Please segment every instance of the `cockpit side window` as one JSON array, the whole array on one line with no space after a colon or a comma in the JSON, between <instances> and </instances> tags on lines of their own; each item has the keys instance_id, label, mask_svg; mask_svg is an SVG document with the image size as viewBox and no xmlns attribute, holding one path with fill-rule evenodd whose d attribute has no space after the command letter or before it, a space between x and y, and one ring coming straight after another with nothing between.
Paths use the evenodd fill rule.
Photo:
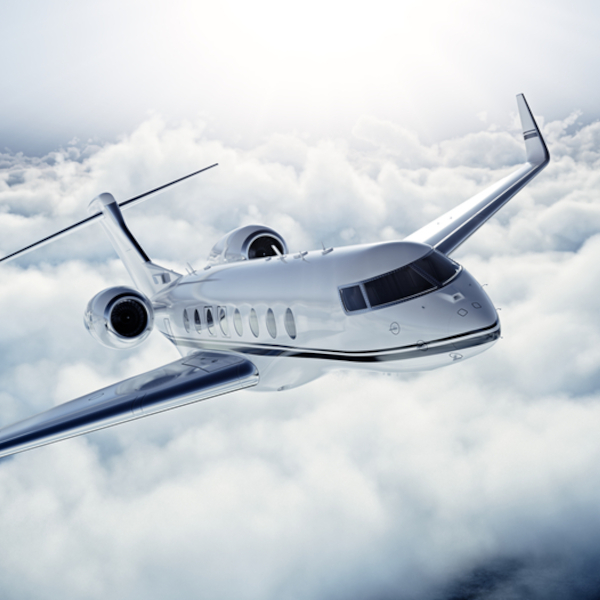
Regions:
<instances>
[{"instance_id":1,"label":"cockpit side window","mask_svg":"<svg viewBox=\"0 0 600 600\"><path fill-rule=\"evenodd\" d=\"M345 308L349 312L366 309L367 305L361 289L359 285L349 287L340 289L340 294Z\"/></svg>"}]
</instances>

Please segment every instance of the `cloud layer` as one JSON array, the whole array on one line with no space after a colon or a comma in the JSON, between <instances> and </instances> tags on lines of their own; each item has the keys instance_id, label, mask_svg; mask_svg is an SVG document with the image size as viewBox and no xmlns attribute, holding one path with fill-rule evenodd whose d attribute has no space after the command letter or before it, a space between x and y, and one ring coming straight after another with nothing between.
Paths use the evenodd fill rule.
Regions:
<instances>
[{"instance_id":1,"label":"cloud layer","mask_svg":"<svg viewBox=\"0 0 600 600\"><path fill-rule=\"evenodd\" d=\"M483 283L501 311L504 338L489 352L452 368L400 377L342 372L280 394L238 393L0 461L0 590L3 598L163 598L168 594L183 598L451 598L470 591L475 598L586 598L598 593L600 445L596 439L600 416L600 324L597 297L600 278L599 123L581 126L577 114L544 126L553 160L545 171L462 248L455 257ZM310 142L300 135L274 135L250 150L210 139L202 122L170 127L154 116L117 143L95 146L75 144L39 158L4 153L0 158L0 251L7 253L83 216L90 198L107 190L122 200L215 161L221 166L125 214L152 259L183 271L186 260L200 267L214 242L230 229L254 221L281 231L292 250L400 238L510 171L525 158L518 131L486 130L432 144L422 143L416 133L369 116L357 121L351 139ZM106 384L175 359L177 353L155 334L140 350L120 352L100 348L84 330L80 319L87 301L99 290L128 280L101 233L91 228L2 268L0 346L0 424L6 424Z\"/></svg>"}]
</instances>

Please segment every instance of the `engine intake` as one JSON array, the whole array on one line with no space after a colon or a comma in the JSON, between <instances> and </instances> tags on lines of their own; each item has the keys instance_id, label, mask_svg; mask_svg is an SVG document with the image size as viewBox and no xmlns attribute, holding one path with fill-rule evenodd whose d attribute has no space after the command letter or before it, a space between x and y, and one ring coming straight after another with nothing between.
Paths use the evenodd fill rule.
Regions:
<instances>
[{"instance_id":1,"label":"engine intake","mask_svg":"<svg viewBox=\"0 0 600 600\"><path fill-rule=\"evenodd\" d=\"M122 286L109 288L97 294L88 304L84 317L84 324L92 336L99 342L107 347L122 349L135 347L145 340L152 330L154 319L152 304L146 296L136 290Z\"/></svg>"},{"instance_id":2,"label":"engine intake","mask_svg":"<svg viewBox=\"0 0 600 600\"><path fill-rule=\"evenodd\" d=\"M282 254L288 254L288 249L285 241L278 233L269 227L258 225L248 225L236 229L228 233L216 243L208 257L208 265L214 265L249 260L271 256L276 256L278 252Z\"/></svg>"}]
</instances>

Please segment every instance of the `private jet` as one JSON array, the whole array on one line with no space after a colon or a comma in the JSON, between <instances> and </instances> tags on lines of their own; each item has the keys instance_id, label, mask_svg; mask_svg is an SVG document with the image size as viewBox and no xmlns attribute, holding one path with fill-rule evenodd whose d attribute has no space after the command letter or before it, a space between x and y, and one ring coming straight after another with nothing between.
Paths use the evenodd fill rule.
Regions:
<instances>
[{"instance_id":1,"label":"private jet","mask_svg":"<svg viewBox=\"0 0 600 600\"><path fill-rule=\"evenodd\" d=\"M84 326L99 343L114 349L132 348L144 342L155 328L178 349L181 358L169 364L96 391L0 429L0 453L2 457L209 398L244 389L279 391L295 388L338 368L391 372L427 370L461 362L490 348L500 336L500 323L496 309L482 287L466 269L449 256L548 164L549 152L523 94L517 98L527 161L510 175L401 240L291 253L282 235L265 225L248 225L233 230L215 244L203 269L181 274L152 262L126 225L121 211L170 186L216 166L212 165L119 204L110 193L102 193L90 202L90 217L7 256L1 262L12 260L98 220L132 279L133 287L119 286L103 290L91 299L84 313Z\"/></svg>"}]
</instances>

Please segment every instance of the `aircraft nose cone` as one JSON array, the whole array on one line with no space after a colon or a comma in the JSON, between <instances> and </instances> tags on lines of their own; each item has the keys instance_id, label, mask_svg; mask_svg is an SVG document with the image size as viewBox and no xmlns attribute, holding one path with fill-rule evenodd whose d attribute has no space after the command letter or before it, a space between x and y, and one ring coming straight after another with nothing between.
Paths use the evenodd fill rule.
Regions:
<instances>
[{"instance_id":1,"label":"aircraft nose cone","mask_svg":"<svg viewBox=\"0 0 600 600\"><path fill-rule=\"evenodd\" d=\"M451 335L457 335L488 328L494 325L498 319L497 313L490 301L482 299L461 302L457 307L449 322Z\"/></svg>"},{"instance_id":2,"label":"aircraft nose cone","mask_svg":"<svg viewBox=\"0 0 600 600\"><path fill-rule=\"evenodd\" d=\"M492 327L498 322L498 315L492 302L483 289L469 273L463 270L454 285L448 288L445 295L456 293L450 298L455 302L448 307L451 313L449 320L449 335L462 335Z\"/></svg>"}]
</instances>

